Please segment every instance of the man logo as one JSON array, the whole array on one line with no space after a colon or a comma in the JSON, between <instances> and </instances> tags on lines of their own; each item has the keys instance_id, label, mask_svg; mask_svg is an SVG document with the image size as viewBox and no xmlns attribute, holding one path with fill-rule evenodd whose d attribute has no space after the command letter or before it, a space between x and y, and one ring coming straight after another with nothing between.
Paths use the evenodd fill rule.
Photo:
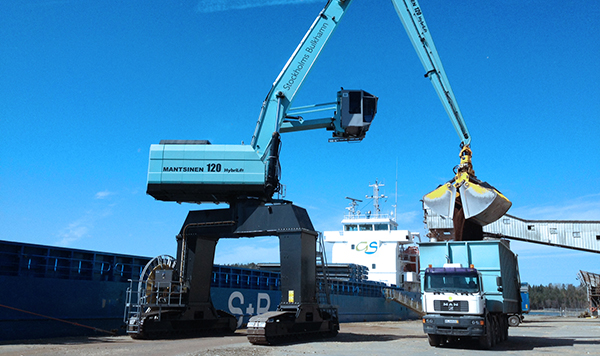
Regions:
<instances>
[{"instance_id":1,"label":"man logo","mask_svg":"<svg viewBox=\"0 0 600 356\"><path fill-rule=\"evenodd\" d=\"M367 254L374 254L377 250L378 249L378 245L377 241L373 241L369 243L365 241L358 243L355 248L355 250L360 252L364 251L366 255Z\"/></svg>"}]
</instances>

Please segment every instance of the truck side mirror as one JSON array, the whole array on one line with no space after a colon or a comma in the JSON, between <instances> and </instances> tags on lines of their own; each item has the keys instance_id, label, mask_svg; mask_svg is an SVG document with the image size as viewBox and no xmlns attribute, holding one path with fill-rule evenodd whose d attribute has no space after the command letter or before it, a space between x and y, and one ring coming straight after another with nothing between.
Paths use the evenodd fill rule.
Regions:
<instances>
[{"instance_id":1,"label":"truck side mirror","mask_svg":"<svg viewBox=\"0 0 600 356\"><path fill-rule=\"evenodd\" d=\"M500 293L501 292L503 291L502 284L502 278L501 276L497 276L496 279L496 283L498 287L497 289Z\"/></svg>"}]
</instances>

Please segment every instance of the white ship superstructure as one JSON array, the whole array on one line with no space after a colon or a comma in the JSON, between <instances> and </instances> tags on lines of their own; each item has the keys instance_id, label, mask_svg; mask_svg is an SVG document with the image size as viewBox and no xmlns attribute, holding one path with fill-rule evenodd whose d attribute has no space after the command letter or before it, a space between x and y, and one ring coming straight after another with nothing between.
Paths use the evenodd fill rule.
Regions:
<instances>
[{"instance_id":1,"label":"white ship superstructure","mask_svg":"<svg viewBox=\"0 0 600 356\"><path fill-rule=\"evenodd\" d=\"M370 212L363 214L355 209L358 202L362 202L357 199L347 198L352 200L349 211L342 221L343 231L324 231L325 242L332 243L332 255L329 259L331 263L349 263L366 266L369 270L368 279L374 281L379 281L391 285L401 286L408 290L418 289L418 250L413 240L419 233L413 234L408 230L398 229L398 225L391 214L381 214L379 206L379 199L387 198L383 195L379 195L379 187L384 185L376 182L372 186L374 190L373 196L367 198L374 199L374 213Z\"/></svg>"}]
</instances>

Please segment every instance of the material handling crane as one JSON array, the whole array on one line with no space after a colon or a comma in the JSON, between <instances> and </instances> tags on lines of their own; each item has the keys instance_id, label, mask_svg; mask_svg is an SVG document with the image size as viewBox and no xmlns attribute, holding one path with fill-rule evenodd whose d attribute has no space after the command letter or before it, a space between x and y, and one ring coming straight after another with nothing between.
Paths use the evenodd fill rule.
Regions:
<instances>
[{"instance_id":1,"label":"material handling crane","mask_svg":"<svg viewBox=\"0 0 600 356\"><path fill-rule=\"evenodd\" d=\"M230 208L190 211L178 235L177 258L161 256L150 262L137 289L137 297L128 302L128 331L132 337L151 338L200 334L209 331L233 331L237 322L232 315L214 308L210 299L210 280L216 245L219 239L273 235L278 236L280 241L281 283L282 300L276 311L253 317L248 324L248 337L251 343L269 344L294 336L336 335L339 328L336 306L317 301L315 262L316 232L305 210L288 202L272 199L280 188L279 154L281 141L280 133L321 128L333 131L332 141L358 141L364 138L376 113L378 98L362 90L342 90L338 92L333 118L306 120L289 114L295 95L353 0L329 0L281 71L263 103L251 145L213 145L206 141L165 141L151 146L147 192L159 201L228 203ZM431 81L466 148L471 139L453 94L417 0L391 0L426 70L426 75Z\"/></svg>"}]
</instances>

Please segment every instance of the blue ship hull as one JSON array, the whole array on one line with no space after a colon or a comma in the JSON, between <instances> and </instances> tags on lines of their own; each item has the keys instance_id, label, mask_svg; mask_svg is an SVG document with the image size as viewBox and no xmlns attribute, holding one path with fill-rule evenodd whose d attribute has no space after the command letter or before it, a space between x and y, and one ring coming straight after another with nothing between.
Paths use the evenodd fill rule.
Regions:
<instances>
[{"instance_id":1,"label":"blue ship hull","mask_svg":"<svg viewBox=\"0 0 600 356\"><path fill-rule=\"evenodd\" d=\"M129 280L136 280L149 258L145 257L53 247L5 241L0 241L0 283L4 292L0 294L0 341L88 335L104 335L106 330L124 333L124 308ZM278 273L214 265L211 295L215 308L227 311L238 318L238 327L243 327L251 316L276 309L281 299ZM340 322L379 321L413 319L419 317L400 304L386 299L382 292L383 284L374 282L358 282L331 280L332 304L338 305ZM404 292L414 298L420 298L419 294Z\"/></svg>"}]
</instances>

